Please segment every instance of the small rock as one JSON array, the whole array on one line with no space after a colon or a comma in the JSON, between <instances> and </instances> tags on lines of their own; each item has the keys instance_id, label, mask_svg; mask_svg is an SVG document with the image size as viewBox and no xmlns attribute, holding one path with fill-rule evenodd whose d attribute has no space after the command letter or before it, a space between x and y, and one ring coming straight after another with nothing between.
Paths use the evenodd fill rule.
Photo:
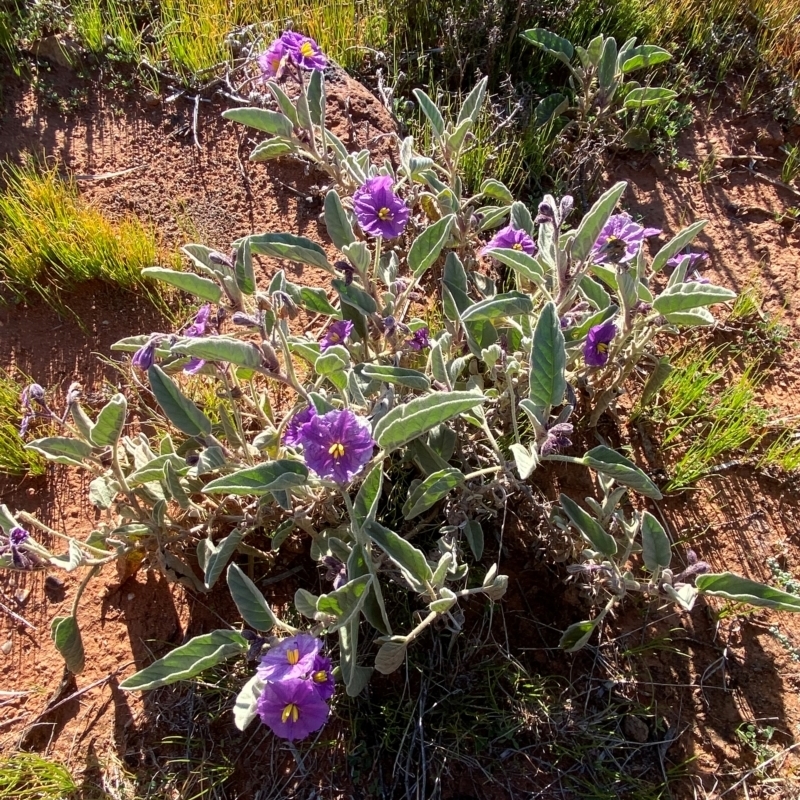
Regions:
<instances>
[{"instance_id":1,"label":"small rock","mask_svg":"<svg viewBox=\"0 0 800 800\"><path fill-rule=\"evenodd\" d=\"M622 726L623 732L628 739L640 743L645 743L649 737L649 729L647 724L640 718L632 715L628 715L623 719Z\"/></svg>"},{"instance_id":2,"label":"small rock","mask_svg":"<svg viewBox=\"0 0 800 800\"><path fill-rule=\"evenodd\" d=\"M20 605L24 605L27 601L30 595L30 589L24 589L17 592L15 597L16 602Z\"/></svg>"},{"instance_id":3,"label":"small rock","mask_svg":"<svg viewBox=\"0 0 800 800\"><path fill-rule=\"evenodd\" d=\"M9 655L12 650L13 644L11 640L9 640L0 645L0 651L4 655Z\"/></svg>"},{"instance_id":4,"label":"small rock","mask_svg":"<svg viewBox=\"0 0 800 800\"><path fill-rule=\"evenodd\" d=\"M152 92L148 92L145 94L144 101L148 107L153 108L158 107L161 103L161 96Z\"/></svg>"},{"instance_id":5,"label":"small rock","mask_svg":"<svg viewBox=\"0 0 800 800\"><path fill-rule=\"evenodd\" d=\"M51 35L43 38L35 43L31 49L37 57L46 59L62 67L71 68L82 51L79 43L67 36L59 35Z\"/></svg>"},{"instance_id":6,"label":"small rock","mask_svg":"<svg viewBox=\"0 0 800 800\"><path fill-rule=\"evenodd\" d=\"M127 599L128 601L132 601L135 597L135 594L133 593L128 593L127 595Z\"/></svg>"}]
</instances>

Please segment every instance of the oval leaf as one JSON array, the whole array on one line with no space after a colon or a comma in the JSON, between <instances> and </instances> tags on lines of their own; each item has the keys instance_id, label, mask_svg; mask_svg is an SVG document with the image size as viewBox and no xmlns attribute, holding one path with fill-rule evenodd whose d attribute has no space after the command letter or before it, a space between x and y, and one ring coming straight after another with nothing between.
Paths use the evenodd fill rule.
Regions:
<instances>
[{"instance_id":1,"label":"oval leaf","mask_svg":"<svg viewBox=\"0 0 800 800\"><path fill-rule=\"evenodd\" d=\"M599 522L590 515L569 497L563 493L559 496L562 508L572 523L591 546L598 552L607 557L615 555L617 551L617 544L615 539L603 529Z\"/></svg>"},{"instance_id":2,"label":"oval leaf","mask_svg":"<svg viewBox=\"0 0 800 800\"><path fill-rule=\"evenodd\" d=\"M517 316L530 314L533 309L533 304L529 295L513 291L482 300L466 309L461 316L462 322L467 323L482 321L493 321L505 317Z\"/></svg>"},{"instance_id":3,"label":"oval leaf","mask_svg":"<svg viewBox=\"0 0 800 800\"><path fill-rule=\"evenodd\" d=\"M119 440L125 423L127 407L127 402L123 394L116 394L103 408L98 415L97 420L90 432L91 442L96 446L101 447L108 446L115 447Z\"/></svg>"},{"instance_id":4,"label":"oval leaf","mask_svg":"<svg viewBox=\"0 0 800 800\"><path fill-rule=\"evenodd\" d=\"M291 489L291 487L304 485L308 478L308 470L302 463L286 459L262 463L255 467L244 469L216 479L205 485L202 491L206 493L219 493L239 495L262 495L270 491Z\"/></svg>"},{"instance_id":5,"label":"oval leaf","mask_svg":"<svg viewBox=\"0 0 800 800\"><path fill-rule=\"evenodd\" d=\"M222 114L223 118L245 125L252 128L272 134L290 138L293 133L292 121L288 118L284 114L266 109L254 107L244 107L226 110Z\"/></svg>"},{"instance_id":6,"label":"oval leaf","mask_svg":"<svg viewBox=\"0 0 800 800\"><path fill-rule=\"evenodd\" d=\"M75 616L55 617L51 623L51 636L57 649L64 659L67 667L74 675L83 671L85 662L85 652L79 627Z\"/></svg>"},{"instance_id":7,"label":"oval leaf","mask_svg":"<svg viewBox=\"0 0 800 800\"><path fill-rule=\"evenodd\" d=\"M428 227L414 240L408 253L407 261L414 278L419 278L437 259L446 242L455 219L455 215L448 215Z\"/></svg>"},{"instance_id":8,"label":"oval leaf","mask_svg":"<svg viewBox=\"0 0 800 800\"><path fill-rule=\"evenodd\" d=\"M323 248L308 238L288 233L268 233L249 236L252 252L303 263L329 271L334 272L333 268L329 263Z\"/></svg>"},{"instance_id":9,"label":"oval leaf","mask_svg":"<svg viewBox=\"0 0 800 800\"><path fill-rule=\"evenodd\" d=\"M645 566L652 574L669 567L671 560L671 542L665 530L658 520L649 512L645 511L641 521L642 555Z\"/></svg>"},{"instance_id":10,"label":"oval leaf","mask_svg":"<svg viewBox=\"0 0 800 800\"><path fill-rule=\"evenodd\" d=\"M126 679L120 684L120 688L128 691L152 689L192 678L203 671L236 655L246 652L250 644L236 631L223 629L196 637L147 667Z\"/></svg>"},{"instance_id":11,"label":"oval leaf","mask_svg":"<svg viewBox=\"0 0 800 800\"><path fill-rule=\"evenodd\" d=\"M154 364L148 370L148 378L152 389L158 403L172 424L181 431L190 436L197 436L208 435L211 431L212 424L208 418L189 398L185 397L175 383L159 366Z\"/></svg>"},{"instance_id":12,"label":"oval leaf","mask_svg":"<svg viewBox=\"0 0 800 800\"><path fill-rule=\"evenodd\" d=\"M456 391L447 393L438 393L416 398L405 404L396 407L379 420L374 430L374 437L380 447L390 452L446 421L485 402L486 399L480 391Z\"/></svg>"},{"instance_id":13,"label":"oval leaf","mask_svg":"<svg viewBox=\"0 0 800 800\"><path fill-rule=\"evenodd\" d=\"M529 398L537 407L546 411L545 417L549 416L549 409L553 406L561 405L566 391L566 381L565 377L566 363L565 341L556 307L553 302L548 302L543 308L534 330L531 353L531 364Z\"/></svg>"},{"instance_id":14,"label":"oval leaf","mask_svg":"<svg viewBox=\"0 0 800 800\"><path fill-rule=\"evenodd\" d=\"M662 495L658 488L646 474L630 460L608 447L602 445L592 449L581 459L585 465L605 475L611 477L619 483L630 487L647 497L657 500L661 499Z\"/></svg>"},{"instance_id":15,"label":"oval leaf","mask_svg":"<svg viewBox=\"0 0 800 800\"><path fill-rule=\"evenodd\" d=\"M800 612L800 597L782 590L762 584L728 572L718 574L711 573L698 576L695 581L695 586L700 593L782 611Z\"/></svg>"},{"instance_id":16,"label":"oval leaf","mask_svg":"<svg viewBox=\"0 0 800 800\"><path fill-rule=\"evenodd\" d=\"M279 620L270 607L261 593L250 579L235 563L231 563L228 568L227 575L227 583L233 599L245 623L256 630L264 632L270 631L274 627L290 628Z\"/></svg>"},{"instance_id":17,"label":"oval leaf","mask_svg":"<svg viewBox=\"0 0 800 800\"><path fill-rule=\"evenodd\" d=\"M423 480L409 495L402 509L405 519L412 519L430 508L454 489L464 483L464 476L461 471L455 468L448 468L433 473Z\"/></svg>"},{"instance_id":18,"label":"oval leaf","mask_svg":"<svg viewBox=\"0 0 800 800\"><path fill-rule=\"evenodd\" d=\"M160 280L196 296L201 299L214 303L219 303L221 296L221 289L217 283L209 278L204 277L188 272L181 272L159 267L150 267L140 271L143 276Z\"/></svg>"},{"instance_id":19,"label":"oval leaf","mask_svg":"<svg viewBox=\"0 0 800 800\"><path fill-rule=\"evenodd\" d=\"M414 590L421 593L427 591L427 585L431 582L433 575L431 568L422 552L401 536L373 520L367 520L363 527L365 532L389 557L400 569L406 579Z\"/></svg>"},{"instance_id":20,"label":"oval leaf","mask_svg":"<svg viewBox=\"0 0 800 800\"><path fill-rule=\"evenodd\" d=\"M228 363L252 369L261 366L263 358L262 352L254 342L243 341L224 336L211 336L199 338L192 338L176 343L172 348L172 352L179 355L185 355L209 361Z\"/></svg>"}]
</instances>

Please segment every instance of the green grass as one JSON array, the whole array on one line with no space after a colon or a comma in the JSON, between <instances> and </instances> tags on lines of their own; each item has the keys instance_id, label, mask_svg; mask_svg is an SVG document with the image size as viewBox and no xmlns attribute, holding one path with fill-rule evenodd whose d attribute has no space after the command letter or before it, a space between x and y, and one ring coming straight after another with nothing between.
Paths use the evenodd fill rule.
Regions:
<instances>
[{"instance_id":1,"label":"green grass","mask_svg":"<svg viewBox=\"0 0 800 800\"><path fill-rule=\"evenodd\" d=\"M44 459L32 451L24 449L24 443L19 434L19 427L21 420L20 396L25 386L32 382L28 379L23 383L17 381L7 372L0 370L0 474L19 476L26 474L37 475L44 474L46 468ZM32 429L36 429L38 420L33 422Z\"/></svg>"},{"instance_id":2,"label":"green grass","mask_svg":"<svg viewBox=\"0 0 800 800\"><path fill-rule=\"evenodd\" d=\"M78 787L68 770L63 766L33 753L21 752L0 760L0 800L67 800L75 795Z\"/></svg>"},{"instance_id":3,"label":"green grass","mask_svg":"<svg viewBox=\"0 0 800 800\"><path fill-rule=\"evenodd\" d=\"M220 0L165 0L156 6L137 0L72 0L69 9L77 36L88 50L96 55L108 53L123 61L138 64L145 60L162 70L175 73L187 83L207 80L233 64L237 55L234 39L249 41L260 38L265 44L292 21L294 28L315 38L327 54L348 69L362 64L365 49L385 42L387 37L385 6L375 0ZM242 38L230 36L246 29Z\"/></svg>"},{"instance_id":4,"label":"green grass","mask_svg":"<svg viewBox=\"0 0 800 800\"><path fill-rule=\"evenodd\" d=\"M5 298L38 295L57 307L63 308L62 292L73 290L86 281L99 280L123 289L145 291L159 305L159 296L141 277L141 269L158 263L159 243L154 230L132 216L115 224L81 200L73 183L60 177L55 168L39 169L31 164L21 167L7 164L0 168L0 180L5 184L0 194L0 272Z\"/></svg>"}]
</instances>

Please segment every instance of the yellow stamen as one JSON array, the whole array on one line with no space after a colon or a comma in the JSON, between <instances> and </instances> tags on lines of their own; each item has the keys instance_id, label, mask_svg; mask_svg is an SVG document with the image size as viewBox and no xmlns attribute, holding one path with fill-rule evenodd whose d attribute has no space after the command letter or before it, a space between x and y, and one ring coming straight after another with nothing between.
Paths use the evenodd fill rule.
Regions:
<instances>
[{"instance_id":1,"label":"yellow stamen","mask_svg":"<svg viewBox=\"0 0 800 800\"><path fill-rule=\"evenodd\" d=\"M313 673L312 678L314 682L321 683L325 682L327 679L327 671L321 670Z\"/></svg>"},{"instance_id":2,"label":"yellow stamen","mask_svg":"<svg viewBox=\"0 0 800 800\"><path fill-rule=\"evenodd\" d=\"M304 42L299 49L301 55L306 58L310 58L314 56L314 51L312 46L310 42Z\"/></svg>"},{"instance_id":3,"label":"yellow stamen","mask_svg":"<svg viewBox=\"0 0 800 800\"><path fill-rule=\"evenodd\" d=\"M608 350L608 345L602 342L597 344L597 351L600 353L606 353Z\"/></svg>"},{"instance_id":4,"label":"yellow stamen","mask_svg":"<svg viewBox=\"0 0 800 800\"><path fill-rule=\"evenodd\" d=\"M274 58L271 62L271 66L273 71L277 73L281 66L282 62L282 58Z\"/></svg>"},{"instance_id":5,"label":"yellow stamen","mask_svg":"<svg viewBox=\"0 0 800 800\"><path fill-rule=\"evenodd\" d=\"M519 243L515 243L512 245L512 249L519 251L523 250L522 249L522 245Z\"/></svg>"},{"instance_id":6,"label":"yellow stamen","mask_svg":"<svg viewBox=\"0 0 800 800\"><path fill-rule=\"evenodd\" d=\"M336 442L329 447L329 454L333 455L335 459L343 457L345 453L345 449L342 443Z\"/></svg>"},{"instance_id":7,"label":"yellow stamen","mask_svg":"<svg viewBox=\"0 0 800 800\"><path fill-rule=\"evenodd\" d=\"M291 665L295 665L298 663L300 656L299 652L299 648L295 647L295 648L288 650L286 654L288 663Z\"/></svg>"},{"instance_id":8,"label":"yellow stamen","mask_svg":"<svg viewBox=\"0 0 800 800\"><path fill-rule=\"evenodd\" d=\"M297 722L299 717L299 710L297 705L293 703L289 703L284 709L282 713L281 719L284 724L291 717L291 722Z\"/></svg>"},{"instance_id":9,"label":"yellow stamen","mask_svg":"<svg viewBox=\"0 0 800 800\"><path fill-rule=\"evenodd\" d=\"M383 221L391 221L393 217L391 210L385 207L380 209L378 213L378 217Z\"/></svg>"},{"instance_id":10,"label":"yellow stamen","mask_svg":"<svg viewBox=\"0 0 800 800\"><path fill-rule=\"evenodd\" d=\"M335 343L340 341L340 338L338 334L332 331L330 331L328 337L330 341Z\"/></svg>"}]
</instances>

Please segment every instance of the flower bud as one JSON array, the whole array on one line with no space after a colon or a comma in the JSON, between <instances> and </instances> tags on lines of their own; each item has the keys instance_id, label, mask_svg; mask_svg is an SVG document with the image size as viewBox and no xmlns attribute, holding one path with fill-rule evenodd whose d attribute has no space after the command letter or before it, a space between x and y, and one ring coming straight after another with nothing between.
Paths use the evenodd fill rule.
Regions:
<instances>
[{"instance_id":1,"label":"flower bud","mask_svg":"<svg viewBox=\"0 0 800 800\"><path fill-rule=\"evenodd\" d=\"M155 362L155 355L156 341L151 339L145 346L136 351L132 359L132 365L143 371L147 371Z\"/></svg>"},{"instance_id":2,"label":"flower bud","mask_svg":"<svg viewBox=\"0 0 800 800\"><path fill-rule=\"evenodd\" d=\"M259 319L240 311L237 311L233 313L231 320L235 325L246 327L260 327L261 323Z\"/></svg>"}]
</instances>

